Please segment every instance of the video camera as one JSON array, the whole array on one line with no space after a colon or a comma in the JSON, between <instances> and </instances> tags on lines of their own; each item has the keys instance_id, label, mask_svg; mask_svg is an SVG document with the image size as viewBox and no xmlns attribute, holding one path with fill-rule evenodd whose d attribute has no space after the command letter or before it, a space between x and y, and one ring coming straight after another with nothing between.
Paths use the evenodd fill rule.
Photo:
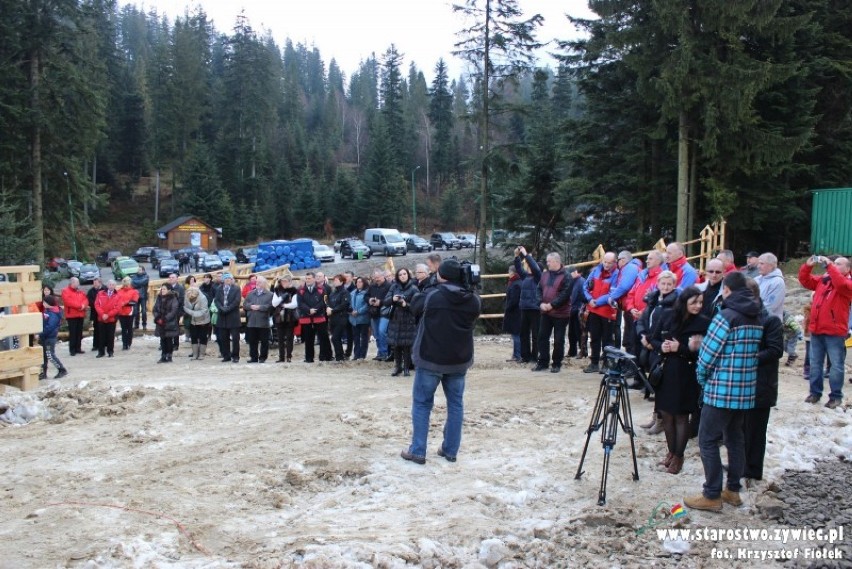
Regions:
<instances>
[{"instance_id":1,"label":"video camera","mask_svg":"<svg viewBox=\"0 0 852 569\"><path fill-rule=\"evenodd\" d=\"M637 367L636 361L636 356L611 346L604 346L604 356L606 360L606 365L608 369L618 373L631 376L635 375L635 371Z\"/></svg>"},{"instance_id":2,"label":"video camera","mask_svg":"<svg viewBox=\"0 0 852 569\"><path fill-rule=\"evenodd\" d=\"M479 264L474 264L468 261L460 261L462 272L462 285L464 288L472 290L480 285L481 281L480 266Z\"/></svg>"}]
</instances>

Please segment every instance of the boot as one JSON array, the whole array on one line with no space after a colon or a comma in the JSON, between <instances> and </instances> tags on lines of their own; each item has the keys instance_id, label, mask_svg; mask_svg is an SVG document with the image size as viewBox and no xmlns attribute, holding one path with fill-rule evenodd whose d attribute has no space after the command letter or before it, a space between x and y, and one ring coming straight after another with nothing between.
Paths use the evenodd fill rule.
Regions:
<instances>
[{"instance_id":1,"label":"boot","mask_svg":"<svg viewBox=\"0 0 852 569\"><path fill-rule=\"evenodd\" d=\"M402 372L402 352L401 348L394 348L394 354L395 370L391 375L394 377L399 376Z\"/></svg>"},{"instance_id":2,"label":"boot","mask_svg":"<svg viewBox=\"0 0 852 569\"><path fill-rule=\"evenodd\" d=\"M163 352L161 354L161 358L156 362L158 363L167 363L168 361L166 354Z\"/></svg>"},{"instance_id":3,"label":"boot","mask_svg":"<svg viewBox=\"0 0 852 569\"><path fill-rule=\"evenodd\" d=\"M671 461L667 467L667 472L671 474L678 474L681 470L685 459L681 456L674 455Z\"/></svg>"},{"instance_id":4,"label":"boot","mask_svg":"<svg viewBox=\"0 0 852 569\"><path fill-rule=\"evenodd\" d=\"M191 346L191 350L192 352L191 357L194 361L199 359L200 349L200 345L198 344L192 344Z\"/></svg>"},{"instance_id":5,"label":"boot","mask_svg":"<svg viewBox=\"0 0 852 569\"><path fill-rule=\"evenodd\" d=\"M173 353L170 353L166 355L166 362L171 363L173 360Z\"/></svg>"},{"instance_id":6,"label":"boot","mask_svg":"<svg viewBox=\"0 0 852 569\"><path fill-rule=\"evenodd\" d=\"M206 344L200 344L199 347L199 351L198 358L196 359L203 360L204 360L206 356L207 346Z\"/></svg>"},{"instance_id":7,"label":"boot","mask_svg":"<svg viewBox=\"0 0 852 569\"><path fill-rule=\"evenodd\" d=\"M411 347L403 348L403 376L409 377L411 368L412 370L411 355L411 349Z\"/></svg>"},{"instance_id":8,"label":"boot","mask_svg":"<svg viewBox=\"0 0 852 569\"><path fill-rule=\"evenodd\" d=\"M649 429L655 425L657 418L657 414L653 411L649 422L640 425L641 428L645 429Z\"/></svg>"},{"instance_id":9,"label":"boot","mask_svg":"<svg viewBox=\"0 0 852 569\"><path fill-rule=\"evenodd\" d=\"M663 422L660 417L656 417L654 425L648 430L648 434L655 435L664 432Z\"/></svg>"},{"instance_id":10,"label":"boot","mask_svg":"<svg viewBox=\"0 0 852 569\"><path fill-rule=\"evenodd\" d=\"M59 368L58 372L55 376L54 379L60 379L68 375L67 369L63 367Z\"/></svg>"}]
</instances>

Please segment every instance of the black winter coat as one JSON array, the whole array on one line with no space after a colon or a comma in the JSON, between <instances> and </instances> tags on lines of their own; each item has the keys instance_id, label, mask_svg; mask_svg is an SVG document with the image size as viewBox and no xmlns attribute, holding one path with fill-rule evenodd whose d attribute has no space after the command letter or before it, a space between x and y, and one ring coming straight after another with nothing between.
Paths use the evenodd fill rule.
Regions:
<instances>
[{"instance_id":1,"label":"black winter coat","mask_svg":"<svg viewBox=\"0 0 852 569\"><path fill-rule=\"evenodd\" d=\"M350 294L345 286L340 286L332 291L328 296L327 307L332 309L332 313L329 318L330 324L335 326L347 323L350 310Z\"/></svg>"},{"instance_id":2,"label":"black winter coat","mask_svg":"<svg viewBox=\"0 0 852 569\"><path fill-rule=\"evenodd\" d=\"M783 354L784 343L783 334L783 324L777 316L771 315L764 309L761 316L763 328L763 333L758 354L758 367L756 389L755 408L769 408L776 405L778 393L779 361Z\"/></svg>"},{"instance_id":3,"label":"black winter coat","mask_svg":"<svg viewBox=\"0 0 852 569\"><path fill-rule=\"evenodd\" d=\"M394 346L412 346L416 333L416 327L415 316L411 306L412 300L419 290L412 280L403 285L395 281L391 286L384 300L383 305L392 307L387 333L388 343ZM405 306L400 302L394 302L392 298L397 295L402 296L405 301Z\"/></svg>"},{"instance_id":4,"label":"black winter coat","mask_svg":"<svg viewBox=\"0 0 852 569\"><path fill-rule=\"evenodd\" d=\"M682 323L675 322L675 310L664 310L654 328L649 342L653 345L655 354L665 359L662 383L655 390L655 409L675 415L683 415L697 411L700 394L700 387L696 379L695 363L699 353L690 351L688 346L689 338L694 335L705 336L711 320L702 314L692 316ZM662 341L668 338L675 338L679 343L678 351L674 353L661 353ZM663 331L668 332L667 336L663 337Z\"/></svg>"},{"instance_id":5,"label":"black winter coat","mask_svg":"<svg viewBox=\"0 0 852 569\"><path fill-rule=\"evenodd\" d=\"M157 295L152 312L155 324L156 324L155 333L157 337L173 338L180 336L179 324L179 315L182 314L182 305L179 301L176 294L173 291L166 295Z\"/></svg>"},{"instance_id":6,"label":"black winter coat","mask_svg":"<svg viewBox=\"0 0 852 569\"><path fill-rule=\"evenodd\" d=\"M522 280L518 278L510 281L506 291L503 324L503 331L511 335L520 335L521 331L521 308Z\"/></svg>"}]
</instances>

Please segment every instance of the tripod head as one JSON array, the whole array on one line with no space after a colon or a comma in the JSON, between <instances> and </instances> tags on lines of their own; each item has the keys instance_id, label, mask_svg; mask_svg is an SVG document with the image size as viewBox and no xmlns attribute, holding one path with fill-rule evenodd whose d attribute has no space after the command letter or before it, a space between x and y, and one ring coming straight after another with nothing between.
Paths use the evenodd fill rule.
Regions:
<instances>
[{"instance_id":1,"label":"tripod head","mask_svg":"<svg viewBox=\"0 0 852 569\"><path fill-rule=\"evenodd\" d=\"M646 389L652 392L654 391L649 383L645 374L638 364L636 356L612 346L606 346L604 349L604 356L606 363L607 370L606 377L616 379L623 381L629 377L637 377L641 379L645 385Z\"/></svg>"}]
</instances>

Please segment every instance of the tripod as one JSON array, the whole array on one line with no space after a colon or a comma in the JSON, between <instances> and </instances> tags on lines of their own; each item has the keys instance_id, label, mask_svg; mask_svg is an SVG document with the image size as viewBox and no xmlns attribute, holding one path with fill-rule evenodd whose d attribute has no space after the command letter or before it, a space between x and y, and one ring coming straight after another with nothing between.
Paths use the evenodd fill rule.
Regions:
<instances>
[{"instance_id":1,"label":"tripod","mask_svg":"<svg viewBox=\"0 0 852 569\"><path fill-rule=\"evenodd\" d=\"M635 436L626 380L620 364L627 361L632 362L633 356L610 347L606 347L607 354L613 360L601 381L599 392L587 432L587 437L575 479L579 480L584 473L582 469L592 434L601 428L601 440L604 451L602 478L597 505L604 505L606 501L606 487L608 475L610 455L615 444L619 427L629 435L633 465L633 480L638 482L639 478L634 439ZM643 375L637 366L637 372L644 381Z\"/></svg>"}]
</instances>

